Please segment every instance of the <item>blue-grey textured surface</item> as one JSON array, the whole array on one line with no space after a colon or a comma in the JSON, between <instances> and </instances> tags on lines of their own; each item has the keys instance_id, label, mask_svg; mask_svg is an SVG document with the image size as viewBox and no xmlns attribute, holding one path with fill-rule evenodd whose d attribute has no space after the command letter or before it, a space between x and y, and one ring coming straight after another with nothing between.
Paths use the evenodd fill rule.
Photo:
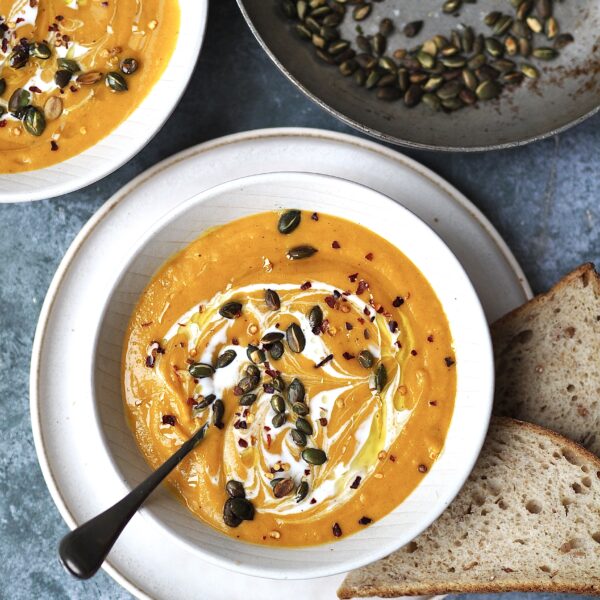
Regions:
<instances>
[{"instance_id":1,"label":"blue-grey textured surface","mask_svg":"<svg viewBox=\"0 0 600 600\"><path fill-rule=\"evenodd\" d=\"M130 597L103 573L84 585L70 579L56 563L56 545L67 529L50 498L37 463L29 424L28 381L31 344L40 307L54 271L76 233L101 204L130 179L163 158L192 145L219 136L248 129L275 126L309 126L352 132L305 99L276 69L262 53L238 13L234 0L219 0L213 3L205 47L192 83L176 113L148 148L116 173L93 186L61 198L30 204L0 206L0 406L0 599L118 599ZM585 260L600 261L600 115L559 137L516 150L476 155L450 155L420 152L407 153L438 172L461 190L491 219L520 261L535 291L544 290L563 274Z\"/></svg>"}]
</instances>

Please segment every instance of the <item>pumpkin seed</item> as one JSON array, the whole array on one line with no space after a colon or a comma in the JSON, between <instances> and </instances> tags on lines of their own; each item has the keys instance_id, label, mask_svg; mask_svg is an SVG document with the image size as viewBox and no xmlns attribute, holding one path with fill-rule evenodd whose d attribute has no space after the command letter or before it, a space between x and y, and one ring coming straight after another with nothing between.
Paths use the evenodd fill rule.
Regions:
<instances>
[{"instance_id":1,"label":"pumpkin seed","mask_svg":"<svg viewBox=\"0 0 600 600\"><path fill-rule=\"evenodd\" d=\"M250 360L255 364L260 364L266 362L266 356L265 351L253 345L249 345L247 349L247 355Z\"/></svg>"},{"instance_id":2,"label":"pumpkin seed","mask_svg":"<svg viewBox=\"0 0 600 600\"><path fill-rule=\"evenodd\" d=\"M242 303L235 301L230 301L221 306L219 310L219 314L223 317L229 319L234 319L238 318L241 314L242 310Z\"/></svg>"},{"instance_id":3,"label":"pumpkin seed","mask_svg":"<svg viewBox=\"0 0 600 600\"><path fill-rule=\"evenodd\" d=\"M374 70L369 73L369 74L365 83L365 87L368 89L371 89L375 87L380 79L381 79L382 75L379 71Z\"/></svg>"},{"instance_id":4,"label":"pumpkin seed","mask_svg":"<svg viewBox=\"0 0 600 600\"><path fill-rule=\"evenodd\" d=\"M524 57L527 57L531 55L532 50L530 41L526 38L522 37L524 38L519 38L518 42L519 54Z\"/></svg>"},{"instance_id":5,"label":"pumpkin seed","mask_svg":"<svg viewBox=\"0 0 600 600\"><path fill-rule=\"evenodd\" d=\"M0 78L0 95L1 97L4 93L6 89L6 82L4 78Z\"/></svg>"},{"instance_id":6,"label":"pumpkin seed","mask_svg":"<svg viewBox=\"0 0 600 600\"><path fill-rule=\"evenodd\" d=\"M223 424L222 421L224 416L225 410L224 403L220 400L216 400L212 406L212 421L215 426L221 428Z\"/></svg>"},{"instance_id":7,"label":"pumpkin seed","mask_svg":"<svg viewBox=\"0 0 600 600\"><path fill-rule=\"evenodd\" d=\"M134 58L130 57L122 60L120 64L120 69L123 74L127 75L131 75L135 73L138 69L139 65L138 61Z\"/></svg>"},{"instance_id":8,"label":"pumpkin seed","mask_svg":"<svg viewBox=\"0 0 600 600\"><path fill-rule=\"evenodd\" d=\"M513 23L513 18L507 15L503 15L503 16L499 18L493 29L493 34L500 36L506 33L511 27Z\"/></svg>"},{"instance_id":9,"label":"pumpkin seed","mask_svg":"<svg viewBox=\"0 0 600 600\"><path fill-rule=\"evenodd\" d=\"M531 16L526 19L526 23L530 30L534 32L534 33L538 33L542 32L543 28L543 27L540 21L535 17Z\"/></svg>"},{"instance_id":10,"label":"pumpkin seed","mask_svg":"<svg viewBox=\"0 0 600 600\"><path fill-rule=\"evenodd\" d=\"M545 31L546 37L550 40L554 39L558 35L559 29L558 22L553 16L547 19L545 26Z\"/></svg>"},{"instance_id":11,"label":"pumpkin seed","mask_svg":"<svg viewBox=\"0 0 600 600\"><path fill-rule=\"evenodd\" d=\"M123 76L119 73L115 72L109 72L106 76L105 80L107 87L116 92L124 92L128 90L128 85L126 81Z\"/></svg>"},{"instance_id":12,"label":"pumpkin seed","mask_svg":"<svg viewBox=\"0 0 600 600\"><path fill-rule=\"evenodd\" d=\"M295 498L297 503L298 503L305 499L308 494L309 490L309 485L306 481L302 481L298 486L296 490L296 493Z\"/></svg>"},{"instance_id":13,"label":"pumpkin seed","mask_svg":"<svg viewBox=\"0 0 600 600\"><path fill-rule=\"evenodd\" d=\"M405 104L409 109L419 104L420 101L423 94L421 87L417 84L411 84L404 95L403 99Z\"/></svg>"},{"instance_id":14,"label":"pumpkin seed","mask_svg":"<svg viewBox=\"0 0 600 600\"><path fill-rule=\"evenodd\" d=\"M305 419L300 417L296 421L295 425L298 430L306 435L312 435L314 431L312 426L310 422Z\"/></svg>"},{"instance_id":15,"label":"pumpkin seed","mask_svg":"<svg viewBox=\"0 0 600 600\"><path fill-rule=\"evenodd\" d=\"M574 37L569 32L564 34L559 34L556 38L554 42L554 48L558 49L558 50L562 49L574 41Z\"/></svg>"},{"instance_id":16,"label":"pumpkin seed","mask_svg":"<svg viewBox=\"0 0 600 600\"><path fill-rule=\"evenodd\" d=\"M210 364L202 363L195 363L189 366L188 370L191 376L196 379L201 379L210 377L214 374L215 370Z\"/></svg>"},{"instance_id":17,"label":"pumpkin seed","mask_svg":"<svg viewBox=\"0 0 600 600\"><path fill-rule=\"evenodd\" d=\"M293 232L300 224L301 220L301 212L298 210L289 210L281 215L278 222L278 231L283 234L289 234Z\"/></svg>"},{"instance_id":18,"label":"pumpkin seed","mask_svg":"<svg viewBox=\"0 0 600 600\"><path fill-rule=\"evenodd\" d=\"M26 131L30 134L37 137L42 135L46 127L46 122L43 113L37 108L33 106L28 106L25 111L23 118L23 124Z\"/></svg>"},{"instance_id":19,"label":"pumpkin seed","mask_svg":"<svg viewBox=\"0 0 600 600\"><path fill-rule=\"evenodd\" d=\"M284 353L284 346L281 341L277 341L269 345L268 350L269 355L272 360L280 360Z\"/></svg>"},{"instance_id":20,"label":"pumpkin seed","mask_svg":"<svg viewBox=\"0 0 600 600\"><path fill-rule=\"evenodd\" d=\"M234 480L229 480L226 484L226 491L231 498L236 497L245 498L245 492L243 484L241 482Z\"/></svg>"},{"instance_id":21,"label":"pumpkin seed","mask_svg":"<svg viewBox=\"0 0 600 600\"><path fill-rule=\"evenodd\" d=\"M29 57L29 53L22 46L18 46L15 50L12 51L8 58L8 62L9 66L15 69L20 69L26 66Z\"/></svg>"},{"instance_id":22,"label":"pumpkin seed","mask_svg":"<svg viewBox=\"0 0 600 600\"><path fill-rule=\"evenodd\" d=\"M448 14L456 12L461 8L462 4L462 0L446 0L442 7L443 12Z\"/></svg>"},{"instance_id":23,"label":"pumpkin seed","mask_svg":"<svg viewBox=\"0 0 600 600\"><path fill-rule=\"evenodd\" d=\"M305 434L300 431L296 429L290 429L290 435L295 445L299 447L305 447L307 443L307 439Z\"/></svg>"},{"instance_id":24,"label":"pumpkin seed","mask_svg":"<svg viewBox=\"0 0 600 600\"><path fill-rule=\"evenodd\" d=\"M304 416L308 414L309 410L305 403L301 402L295 402L292 406L292 411L296 414L300 416Z\"/></svg>"},{"instance_id":25,"label":"pumpkin seed","mask_svg":"<svg viewBox=\"0 0 600 600\"><path fill-rule=\"evenodd\" d=\"M441 88L437 90L436 95L442 100L453 98L457 96L462 88L462 83L457 80L453 80L445 83Z\"/></svg>"},{"instance_id":26,"label":"pumpkin seed","mask_svg":"<svg viewBox=\"0 0 600 600\"><path fill-rule=\"evenodd\" d=\"M272 397L270 402L271 406L276 413L284 413L286 407L284 398L280 395L276 394L272 396Z\"/></svg>"},{"instance_id":27,"label":"pumpkin seed","mask_svg":"<svg viewBox=\"0 0 600 600\"><path fill-rule=\"evenodd\" d=\"M380 363L377 369L375 374L375 378L376 388L378 392L382 392L386 385L388 380L387 371L385 365L382 363Z\"/></svg>"},{"instance_id":28,"label":"pumpkin seed","mask_svg":"<svg viewBox=\"0 0 600 600\"><path fill-rule=\"evenodd\" d=\"M487 37L489 38L485 38L485 51L493 57L500 57L504 52L504 45L499 41L495 38Z\"/></svg>"},{"instance_id":29,"label":"pumpkin seed","mask_svg":"<svg viewBox=\"0 0 600 600\"><path fill-rule=\"evenodd\" d=\"M57 120L62 114L63 110L63 103L62 99L56 96L50 96L47 100L44 106L44 114L47 121Z\"/></svg>"},{"instance_id":30,"label":"pumpkin seed","mask_svg":"<svg viewBox=\"0 0 600 600\"><path fill-rule=\"evenodd\" d=\"M503 14L498 11L492 11L486 15L484 19L484 23L489 27L493 27L502 15Z\"/></svg>"},{"instance_id":31,"label":"pumpkin seed","mask_svg":"<svg viewBox=\"0 0 600 600\"><path fill-rule=\"evenodd\" d=\"M466 58L459 56L454 56L452 57L445 57L440 59L440 62L446 67L451 69L458 68L463 68L466 63Z\"/></svg>"},{"instance_id":32,"label":"pumpkin seed","mask_svg":"<svg viewBox=\"0 0 600 600\"><path fill-rule=\"evenodd\" d=\"M44 42L36 42L31 44L29 48L29 52L30 56L43 60L47 60L51 55L51 50L49 46Z\"/></svg>"},{"instance_id":33,"label":"pumpkin seed","mask_svg":"<svg viewBox=\"0 0 600 600\"><path fill-rule=\"evenodd\" d=\"M98 72L88 72L78 76L75 81L81 85L94 85L98 83L102 79L103 75Z\"/></svg>"},{"instance_id":34,"label":"pumpkin seed","mask_svg":"<svg viewBox=\"0 0 600 600\"><path fill-rule=\"evenodd\" d=\"M356 61L352 60L347 60L339 65L339 69L340 73L344 76L350 76L355 72L358 67Z\"/></svg>"},{"instance_id":35,"label":"pumpkin seed","mask_svg":"<svg viewBox=\"0 0 600 600\"><path fill-rule=\"evenodd\" d=\"M66 69L61 69L56 72L54 78L56 84L60 89L64 88L68 85L71 80L73 74L70 70Z\"/></svg>"},{"instance_id":36,"label":"pumpkin seed","mask_svg":"<svg viewBox=\"0 0 600 600\"><path fill-rule=\"evenodd\" d=\"M223 511L223 519L225 524L230 527L238 527L242 523L242 519L236 516L232 511L230 502L231 498L229 498L225 503Z\"/></svg>"},{"instance_id":37,"label":"pumpkin seed","mask_svg":"<svg viewBox=\"0 0 600 600\"><path fill-rule=\"evenodd\" d=\"M18 113L21 109L29 105L31 101L31 93L28 91L21 88L16 88L13 92L9 100L8 104L8 108L10 112L14 114Z\"/></svg>"},{"instance_id":38,"label":"pumpkin seed","mask_svg":"<svg viewBox=\"0 0 600 600\"><path fill-rule=\"evenodd\" d=\"M300 327L297 323L293 323L286 329L286 340L289 347L292 352L296 353L300 353L304 350L306 343L305 337Z\"/></svg>"},{"instance_id":39,"label":"pumpkin seed","mask_svg":"<svg viewBox=\"0 0 600 600\"><path fill-rule=\"evenodd\" d=\"M533 65L525 63L521 65L521 71L527 78L532 79L537 79L539 76L539 72Z\"/></svg>"},{"instance_id":40,"label":"pumpkin seed","mask_svg":"<svg viewBox=\"0 0 600 600\"><path fill-rule=\"evenodd\" d=\"M66 58L57 58L57 65L59 70L67 70L73 73L77 73L81 71L79 64L74 60Z\"/></svg>"},{"instance_id":41,"label":"pumpkin seed","mask_svg":"<svg viewBox=\"0 0 600 600\"><path fill-rule=\"evenodd\" d=\"M435 94L427 92L422 97L422 102L432 110L437 111L441 109L441 101Z\"/></svg>"},{"instance_id":42,"label":"pumpkin seed","mask_svg":"<svg viewBox=\"0 0 600 600\"><path fill-rule=\"evenodd\" d=\"M547 19L552 16L552 4L551 0L536 0L536 11L541 19Z\"/></svg>"},{"instance_id":43,"label":"pumpkin seed","mask_svg":"<svg viewBox=\"0 0 600 600\"><path fill-rule=\"evenodd\" d=\"M279 428L284 425L287 419L287 417L285 413L278 413L273 417L272 422L273 427L278 428Z\"/></svg>"},{"instance_id":44,"label":"pumpkin seed","mask_svg":"<svg viewBox=\"0 0 600 600\"><path fill-rule=\"evenodd\" d=\"M216 400L216 396L214 394L210 394L206 396L201 401L193 407L193 415L195 418L199 414Z\"/></svg>"},{"instance_id":45,"label":"pumpkin seed","mask_svg":"<svg viewBox=\"0 0 600 600\"><path fill-rule=\"evenodd\" d=\"M467 88L463 88L459 94L458 98L466 105L472 105L476 103L478 99L474 91Z\"/></svg>"},{"instance_id":46,"label":"pumpkin seed","mask_svg":"<svg viewBox=\"0 0 600 600\"><path fill-rule=\"evenodd\" d=\"M304 461L310 464L315 465L320 465L324 464L327 460L326 454L323 450L315 448L308 448L302 451L301 455Z\"/></svg>"},{"instance_id":47,"label":"pumpkin seed","mask_svg":"<svg viewBox=\"0 0 600 600\"><path fill-rule=\"evenodd\" d=\"M383 18L380 22L379 27L379 31L382 35L387 37L391 35L394 30L394 26L393 21L389 18Z\"/></svg>"},{"instance_id":48,"label":"pumpkin seed","mask_svg":"<svg viewBox=\"0 0 600 600\"><path fill-rule=\"evenodd\" d=\"M279 310L281 305L280 298L277 292L271 289L266 289L264 297L266 305L269 309L274 311Z\"/></svg>"},{"instance_id":49,"label":"pumpkin seed","mask_svg":"<svg viewBox=\"0 0 600 600\"><path fill-rule=\"evenodd\" d=\"M358 354L357 359L360 365L365 368L368 369L372 368L375 360L371 352L367 350L363 350Z\"/></svg>"},{"instance_id":50,"label":"pumpkin seed","mask_svg":"<svg viewBox=\"0 0 600 600\"><path fill-rule=\"evenodd\" d=\"M418 35L421 30L423 26L423 20L417 20L419 21L414 21L407 23L404 27L403 32L406 37L412 38Z\"/></svg>"},{"instance_id":51,"label":"pumpkin seed","mask_svg":"<svg viewBox=\"0 0 600 600\"><path fill-rule=\"evenodd\" d=\"M354 20L358 21L362 21L366 19L370 14L372 9L372 5L370 3L366 3L361 5L356 6L353 11L353 16Z\"/></svg>"},{"instance_id":52,"label":"pumpkin seed","mask_svg":"<svg viewBox=\"0 0 600 600\"><path fill-rule=\"evenodd\" d=\"M282 498L290 494L293 490L295 486L293 480L290 478L284 478L279 480L273 488L273 493L276 498Z\"/></svg>"},{"instance_id":53,"label":"pumpkin seed","mask_svg":"<svg viewBox=\"0 0 600 600\"><path fill-rule=\"evenodd\" d=\"M252 393L247 393L242 395L238 403L242 406L251 406L256 401L257 397L257 395Z\"/></svg>"},{"instance_id":54,"label":"pumpkin seed","mask_svg":"<svg viewBox=\"0 0 600 600\"><path fill-rule=\"evenodd\" d=\"M292 405L298 402L304 402L305 398L305 388L302 382L298 378L294 378L290 384L288 390L288 400Z\"/></svg>"},{"instance_id":55,"label":"pumpkin seed","mask_svg":"<svg viewBox=\"0 0 600 600\"><path fill-rule=\"evenodd\" d=\"M496 98L500 94L501 90L501 86L496 82L491 80L487 80L482 82L477 88L475 92L477 96L480 100L487 101Z\"/></svg>"},{"instance_id":56,"label":"pumpkin seed","mask_svg":"<svg viewBox=\"0 0 600 600\"><path fill-rule=\"evenodd\" d=\"M505 48L508 55L512 56L516 55L519 49L517 40L514 36L508 35L505 40L504 43Z\"/></svg>"},{"instance_id":57,"label":"pumpkin seed","mask_svg":"<svg viewBox=\"0 0 600 600\"><path fill-rule=\"evenodd\" d=\"M261 342L266 345L282 340L284 337L284 333L277 331L271 331L273 332L268 332L261 338Z\"/></svg>"},{"instance_id":58,"label":"pumpkin seed","mask_svg":"<svg viewBox=\"0 0 600 600\"><path fill-rule=\"evenodd\" d=\"M277 376L273 378L271 382L275 390L279 392L284 392L285 390L285 383L281 377Z\"/></svg>"},{"instance_id":59,"label":"pumpkin seed","mask_svg":"<svg viewBox=\"0 0 600 600\"><path fill-rule=\"evenodd\" d=\"M462 100L458 97L455 97L441 100L442 107L448 111L452 112L453 111L458 110L464 107Z\"/></svg>"},{"instance_id":60,"label":"pumpkin seed","mask_svg":"<svg viewBox=\"0 0 600 600\"><path fill-rule=\"evenodd\" d=\"M226 367L234 361L238 354L232 349L228 349L218 356L215 364L215 368L217 369Z\"/></svg>"},{"instance_id":61,"label":"pumpkin seed","mask_svg":"<svg viewBox=\"0 0 600 600\"><path fill-rule=\"evenodd\" d=\"M241 392L240 396L246 394L254 390L258 386L259 382L259 378L255 376L245 376L238 382L237 386Z\"/></svg>"},{"instance_id":62,"label":"pumpkin seed","mask_svg":"<svg viewBox=\"0 0 600 600\"><path fill-rule=\"evenodd\" d=\"M240 519L245 520L253 520L255 512L254 507L250 501L245 498L238 497L229 498L226 502L226 504L229 503L231 512Z\"/></svg>"},{"instance_id":63,"label":"pumpkin seed","mask_svg":"<svg viewBox=\"0 0 600 600\"><path fill-rule=\"evenodd\" d=\"M558 51L553 48L547 47L540 47L534 49L532 53L534 57L543 60L551 60L555 59L558 55Z\"/></svg>"},{"instance_id":64,"label":"pumpkin seed","mask_svg":"<svg viewBox=\"0 0 600 600\"><path fill-rule=\"evenodd\" d=\"M319 250L309 245L302 245L290 249L287 253L287 258L290 260L298 260L308 258L314 255Z\"/></svg>"},{"instance_id":65,"label":"pumpkin seed","mask_svg":"<svg viewBox=\"0 0 600 600\"><path fill-rule=\"evenodd\" d=\"M435 57L428 53L422 50L421 49L417 54L416 58L424 69L432 69L435 64Z\"/></svg>"},{"instance_id":66,"label":"pumpkin seed","mask_svg":"<svg viewBox=\"0 0 600 600\"><path fill-rule=\"evenodd\" d=\"M257 366L253 364L248 364L245 370L245 374L250 377L259 378L260 378L260 370Z\"/></svg>"}]
</instances>

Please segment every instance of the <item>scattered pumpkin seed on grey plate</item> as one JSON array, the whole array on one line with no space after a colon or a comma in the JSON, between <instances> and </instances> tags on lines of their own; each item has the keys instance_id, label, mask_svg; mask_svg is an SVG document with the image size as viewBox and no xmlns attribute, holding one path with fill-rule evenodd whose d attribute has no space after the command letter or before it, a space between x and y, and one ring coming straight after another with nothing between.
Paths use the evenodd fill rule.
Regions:
<instances>
[{"instance_id":1,"label":"scattered pumpkin seed on grey plate","mask_svg":"<svg viewBox=\"0 0 600 600\"><path fill-rule=\"evenodd\" d=\"M312 42L317 56L325 66L337 67L342 77L352 76L357 86L373 91L377 99L387 102L402 102L408 109L423 104L433 111L452 112L495 99L529 79L538 79L541 74L535 65L519 62L529 57L541 61L555 61L563 48L574 41L572 34L560 32L560 22L555 10L558 0L511 0L483 17L481 31L462 24L454 26L453 16L476 10L477 0L439 0L439 6L446 15L449 31L434 34L413 47L390 48L390 37L396 28L391 16L381 17L381 10L377 11L380 21L376 32L368 35L366 25L356 25L357 34L354 40L346 39L342 33L345 18L350 18L357 22L368 22L374 5L364 0L299 1L275 0L281 7L283 14L295 24L292 29L302 39ZM411 39L419 35L428 24L422 20L410 20L410 14L403 9L401 18L407 21L402 30L404 38ZM288 258L295 260L312 256L310 248L301 246L288 251ZM388 0L390 16L395 4ZM385 0L378 0L385 11ZM511 63L504 60L505 56L511 56ZM444 83L453 83L449 89Z\"/></svg>"}]
</instances>

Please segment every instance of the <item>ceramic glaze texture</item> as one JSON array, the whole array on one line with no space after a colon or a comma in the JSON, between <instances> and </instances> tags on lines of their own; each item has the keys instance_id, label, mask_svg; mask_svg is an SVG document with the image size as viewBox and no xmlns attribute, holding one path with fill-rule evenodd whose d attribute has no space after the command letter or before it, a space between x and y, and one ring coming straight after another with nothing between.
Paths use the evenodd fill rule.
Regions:
<instances>
[{"instance_id":1,"label":"ceramic glaze texture","mask_svg":"<svg viewBox=\"0 0 600 600\"><path fill-rule=\"evenodd\" d=\"M357 86L352 77L342 77L335 68L325 64L315 56L313 45L300 39L293 30L293 25L278 9L279 0L237 0L258 38L284 73L316 102L336 116L361 131L393 143L416 147L427 147L448 150L473 150L515 145L535 139L574 123L597 110L600 79L597 75L600 68L597 49L600 29L600 4L594 0L571 0L555 4L555 13L563 32L571 31L577 40L562 51L556 61L535 63L542 72L539 80L526 82L515 90L506 91L499 99L449 114L433 111L422 104L409 110L400 102L383 102L376 99L374 92ZM397 48L413 48L436 34L449 35L452 28L461 23L473 26L477 32L487 34L489 30L482 22L483 15L499 8L496 0L479 0L475 3L464 3L457 17L441 13L442 0L386 0L374 3L370 17L359 24L367 35L376 33L381 17L391 17L397 26L388 43L389 53ZM402 34L402 28L408 21L423 20L425 25L416 37L409 39ZM342 27L342 36L354 41L356 22L349 16Z\"/></svg>"}]
</instances>

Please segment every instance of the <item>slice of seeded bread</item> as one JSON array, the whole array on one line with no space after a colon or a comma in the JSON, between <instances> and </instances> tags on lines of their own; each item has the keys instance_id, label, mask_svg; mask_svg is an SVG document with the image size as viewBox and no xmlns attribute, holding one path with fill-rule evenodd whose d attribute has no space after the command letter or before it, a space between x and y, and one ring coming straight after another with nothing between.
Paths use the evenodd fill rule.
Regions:
<instances>
[{"instance_id":1,"label":"slice of seeded bread","mask_svg":"<svg viewBox=\"0 0 600 600\"><path fill-rule=\"evenodd\" d=\"M600 594L600 459L572 441L541 427L506 418L494 417L481 455L468 481L452 504L432 526L408 545L384 559L350 573L337 591L340 598L437 594L452 592L480 593L514 591L534 591Z\"/></svg>"},{"instance_id":2,"label":"slice of seeded bread","mask_svg":"<svg viewBox=\"0 0 600 600\"><path fill-rule=\"evenodd\" d=\"M546 294L538 296L493 324L492 330L496 367L495 413L539 424L556 431L582 444L600 457L600 278L592 263L583 265L565 277Z\"/></svg>"}]
</instances>

